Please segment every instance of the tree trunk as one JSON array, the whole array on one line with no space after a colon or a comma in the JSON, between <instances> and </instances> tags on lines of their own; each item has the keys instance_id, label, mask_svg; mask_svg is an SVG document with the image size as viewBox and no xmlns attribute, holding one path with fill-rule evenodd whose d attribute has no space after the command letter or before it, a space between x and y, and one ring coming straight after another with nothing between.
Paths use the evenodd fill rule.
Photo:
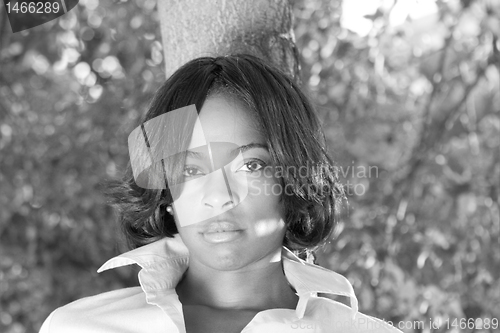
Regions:
<instances>
[{"instance_id":1,"label":"tree trunk","mask_svg":"<svg viewBox=\"0 0 500 333\"><path fill-rule=\"evenodd\" d=\"M193 0L158 0L158 11L160 20L167 78L182 65L195 58L203 56L217 56L238 53L249 53L264 59L285 71L297 80L299 70L298 53L295 46L292 28L292 15L289 0L217 0L213 1Z\"/></svg>"}]
</instances>

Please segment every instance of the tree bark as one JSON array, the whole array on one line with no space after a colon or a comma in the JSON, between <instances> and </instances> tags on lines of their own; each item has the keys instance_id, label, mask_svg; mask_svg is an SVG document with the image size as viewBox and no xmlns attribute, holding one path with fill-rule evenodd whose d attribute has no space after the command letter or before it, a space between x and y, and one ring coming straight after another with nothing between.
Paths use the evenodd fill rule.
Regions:
<instances>
[{"instance_id":1,"label":"tree bark","mask_svg":"<svg viewBox=\"0 0 500 333\"><path fill-rule=\"evenodd\" d=\"M292 12L288 0L213 0L209 1L197 0L158 0L158 12L160 20L166 72L167 78L183 64L195 58L203 56L220 56L237 53L247 53L257 56L270 62L298 80L299 67L298 54L295 44L292 26Z\"/></svg>"}]
</instances>

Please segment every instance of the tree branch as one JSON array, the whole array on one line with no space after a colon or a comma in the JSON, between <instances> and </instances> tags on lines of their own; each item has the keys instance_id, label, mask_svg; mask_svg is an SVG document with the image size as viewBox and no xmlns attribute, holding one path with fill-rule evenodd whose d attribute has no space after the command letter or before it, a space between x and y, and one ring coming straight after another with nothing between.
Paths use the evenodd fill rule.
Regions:
<instances>
[{"instance_id":1,"label":"tree branch","mask_svg":"<svg viewBox=\"0 0 500 333\"><path fill-rule=\"evenodd\" d=\"M487 68L488 64L483 65L485 66L480 66L477 71L476 78L471 84L467 85L461 99L456 103L444 111L444 116L438 121L434 122L434 131L430 131L430 126L427 134L421 139L421 143L412 155L410 162L410 168L405 177L398 179L395 184L395 194L391 197L398 198L403 198L408 196L408 192L414 182L415 176L419 168L425 160L423 155L430 155L442 140L446 131L443 130L448 122L454 117L458 118L467 100L474 89L483 77ZM397 208L393 205L391 208L391 213Z\"/></svg>"}]
</instances>

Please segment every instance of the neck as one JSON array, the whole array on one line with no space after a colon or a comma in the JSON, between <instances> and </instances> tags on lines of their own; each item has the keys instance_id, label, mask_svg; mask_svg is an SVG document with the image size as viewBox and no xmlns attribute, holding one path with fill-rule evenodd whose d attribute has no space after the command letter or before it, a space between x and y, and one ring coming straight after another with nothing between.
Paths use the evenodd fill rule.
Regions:
<instances>
[{"instance_id":1,"label":"neck","mask_svg":"<svg viewBox=\"0 0 500 333\"><path fill-rule=\"evenodd\" d=\"M295 309L298 299L288 282L283 271L281 259L275 262L265 258L240 269L229 271L223 271L211 268L195 260L190 261L190 265L183 278L176 288L181 303L185 305L202 305L220 309L229 309L262 310L274 308L286 308Z\"/></svg>"}]
</instances>

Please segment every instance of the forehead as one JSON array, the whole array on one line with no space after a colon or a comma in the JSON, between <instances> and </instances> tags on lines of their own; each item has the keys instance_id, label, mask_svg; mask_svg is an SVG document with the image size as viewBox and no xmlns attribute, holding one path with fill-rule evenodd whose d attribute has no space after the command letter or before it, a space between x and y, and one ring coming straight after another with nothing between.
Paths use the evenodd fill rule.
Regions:
<instances>
[{"instance_id":1,"label":"forehead","mask_svg":"<svg viewBox=\"0 0 500 333\"><path fill-rule=\"evenodd\" d=\"M241 102L233 98L217 95L207 99L200 111L199 116L199 123L194 127L193 138L200 135L204 135L206 142L228 142L233 143L239 146L254 142L265 143L265 138L257 123L253 117L250 110ZM190 147L194 147L195 145L190 144Z\"/></svg>"}]
</instances>

